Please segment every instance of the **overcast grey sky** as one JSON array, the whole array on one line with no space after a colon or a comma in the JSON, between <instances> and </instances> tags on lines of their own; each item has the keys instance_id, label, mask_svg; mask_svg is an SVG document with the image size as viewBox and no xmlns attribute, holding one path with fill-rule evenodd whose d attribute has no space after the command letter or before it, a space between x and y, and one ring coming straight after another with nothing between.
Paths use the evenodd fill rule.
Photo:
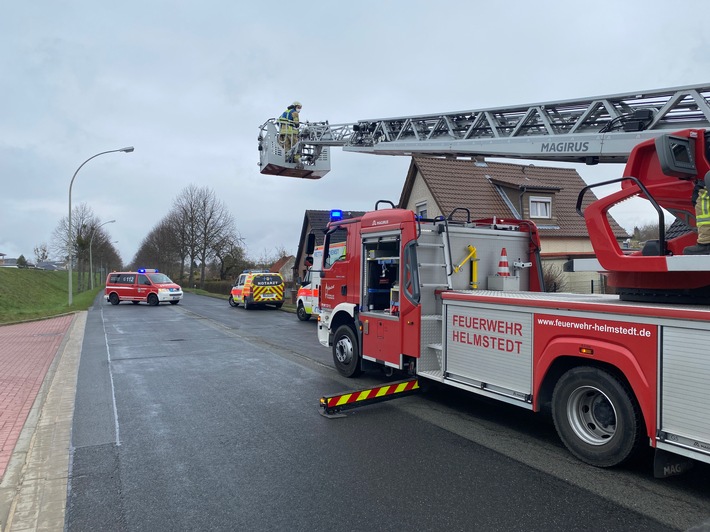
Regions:
<instances>
[{"instance_id":1,"label":"overcast grey sky","mask_svg":"<svg viewBox=\"0 0 710 532\"><path fill-rule=\"evenodd\" d=\"M340 122L550 101L710 82L710 3L706 0L598 0L594 2L510 0L506 2L458 1L377 1L235 2L230 0L101 2L68 0L4 1L0 21L0 253L33 258L33 247L50 241L53 230L68 211L68 188L73 173L85 159L99 152L133 145L136 152L103 155L89 162L77 175L72 192L72 206L85 202L102 221L117 220L106 228L125 262L131 261L143 238L170 209L175 197L190 184L210 187L228 205L252 258L281 246L295 255L304 212L309 209L369 210L380 199L398 200L410 159L331 151L332 172L318 181L259 175L257 143L258 126L296 99L303 103L301 120ZM588 183L621 176L622 166L576 167ZM653 219L632 204L613 214L627 230Z\"/></svg>"}]
</instances>

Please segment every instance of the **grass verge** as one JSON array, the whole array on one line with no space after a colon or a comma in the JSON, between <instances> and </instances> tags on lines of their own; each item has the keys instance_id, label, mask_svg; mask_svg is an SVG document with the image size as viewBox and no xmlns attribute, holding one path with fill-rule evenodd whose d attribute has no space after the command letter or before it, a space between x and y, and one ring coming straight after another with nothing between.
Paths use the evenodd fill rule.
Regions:
<instances>
[{"instance_id":1,"label":"grass verge","mask_svg":"<svg viewBox=\"0 0 710 532\"><path fill-rule=\"evenodd\" d=\"M0 268L0 324L5 324L46 318L87 309L92 305L96 296L102 289L101 287L74 294L72 306L68 306L68 272L9 268ZM75 290L78 285L78 277L75 272L73 282Z\"/></svg>"}]
</instances>

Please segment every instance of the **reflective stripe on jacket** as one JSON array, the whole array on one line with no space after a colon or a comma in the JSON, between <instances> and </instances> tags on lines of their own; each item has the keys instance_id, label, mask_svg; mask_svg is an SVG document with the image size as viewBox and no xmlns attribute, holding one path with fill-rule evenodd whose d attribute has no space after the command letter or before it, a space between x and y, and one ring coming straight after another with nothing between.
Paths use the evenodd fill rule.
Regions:
<instances>
[{"instance_id":1,"label":"reflective stripe on jacket","mask_svg":"<svg viewBox=\"0 0 710 532\"><path fill-rule=\"evenodd\" d=\"M703 226L710 225L710 194L706 188L701 188L698 192L698 196L696 206L696 226Z\"/></svg>"},{"instance_id":2,"label":"reflective stripe on jacket","mask_svg":"<svg viewBox=\"0 0 710 532\"><path fill-rule=\"evenodd\" d=\"M281 126L280 131L281 134L296 134L299 126L299 117L298 113L295 108L287 108L282 114L278 120Z\"/></svg>"}]
</instances>

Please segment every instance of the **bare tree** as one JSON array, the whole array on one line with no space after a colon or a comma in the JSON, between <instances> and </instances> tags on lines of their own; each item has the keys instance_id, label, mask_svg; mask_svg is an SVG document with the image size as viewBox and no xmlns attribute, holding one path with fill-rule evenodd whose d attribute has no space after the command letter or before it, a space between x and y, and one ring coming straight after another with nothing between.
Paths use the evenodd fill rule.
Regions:
<instances>
[{"instance_id":1,"label":"bare tree","mask_svg":"<svg viewBox=\"0 0 710 532\"><path fill-rule=\"evenodd\" d=\"M180 250L180 243L173 219L168 215L160 221L156 227L145 237L132 261L132 265L134 269L142 266L155 268L174 278L182 273L182 256Z\"/></svg>"},{"instance_id":2,"label":"bare tree","mask_svg":"<svg viewBox=\"0 0 710 532\"><path fill-rule=\"evenodd\" d=\"M248 264L243 244L243 239L235 234L226 237L214 246L215 261L217 266L218 274L220 280L230 280L234 278L245 269L247 269Z\"/></svg>"},{"instance_id":3,"label":"bare tree","mask_svg":"<svg viewBox=\"0 0 710 532\"><path fill-rule=\"evenodd\" d=\"M197 231L197 258L200 262L200 288L204 288L206 273L206 264L215 257L215 249L221 246L235 234L234 220L222 201L217 199L214 191L204 187L199 189L197 198L200 204Z\"/></svg>"},{"instance_id":4,"label":"bare tree","mask_svg":"<svg viewBox=\"0 0 710 532\"><path fill-rule=\"evenodd\" d=\"M272 251L263 250L261 254L255 261L255 267L262 269L268 269L276 262L281 258L289 256L290 254L283 245L275 247Z\"/></svg>"},{"instance_id":5,"label":"bare tree","mask_svg":"<svg viewBox=\"0 0 710 532\"><path fill-rule=\"evenodd\" d=\"M99 227L94 231L91 243L94 270L91 275L99 274L99 284L103 283L105 274L109 272L123 269L122 261L120 255L111 241L111 237L105 227Z\"/></svg>"},{"instance_id":6,"label":"bare tree","mask_svg":"<svg viewBox=\"0 0 710 532\"><path fill-rule=\"evenodd\" d=\"M43 242L34 248L34 256L37 265L42 262L46 262L49 258L49 253L48 249L47 244Z\"/></svg>"},{"instance_id":7,"label":"bare tree","mask_svg":"<svg viewBox=\"0 0 710 532\"><path fill-rule=\"evenodd\" d=\"M633 235L633 239L640 243L644 242L648 240L654 240L659 238L659 223L653 223L651 224L646 224L640 227L636 226L634 228ZM671 224L666 222L665 227L666 233L669 229Z\"/></svg>"},{"instance_id":8,"label":"bare tree","mask_svg":"<svg viewBox=\"0 0 710 532\"><path fill-rule=\"evenodd\" d=\"M562 292L567 290L567 282L563 270L559 265L551 263L543 263L542 271L543 275L543 281L546 292Z\"/></svg>"},{"instance_id":9,"label":"bare tree","mask_svg":"<svg viewBox=\"0 0 710 532\"><path fill-rule=\"evenodd\" d=\"M185 258L189 261L188 286L193 286L195 265L200 247L199 238L200 216L200 208L202 204L200 197L203 193L199 188L194 185L188 185L179 195L176 199L173 207L174 215L173 222L178 233L178 237L181 246L184 250ZM181 271L181 279L184 273Z\"/></svg>"},{"instance_id":10,"label":"bare tree","mask_svg":"<svg viewBox=\"0 0 710 532\"><path fill-rule=\"evenodd\" d=\"M75 261L78 278L77 290L80 292L86 289L86 277L89 242L91 233L100 223L99 219L95 216L91 208L85 203L81 203L72 209L72 244L68 247L68 217L62 218L53 232L52 250L57 256L65 257L69 260ZM67 249L70 248L71 254L67 257Z\"/></svg>"}]
</instances>

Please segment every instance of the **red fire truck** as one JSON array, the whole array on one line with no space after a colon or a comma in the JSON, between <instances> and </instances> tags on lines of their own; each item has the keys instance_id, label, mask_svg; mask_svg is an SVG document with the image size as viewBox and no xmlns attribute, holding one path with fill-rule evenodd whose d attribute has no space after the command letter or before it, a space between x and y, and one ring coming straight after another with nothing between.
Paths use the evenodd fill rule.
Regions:
<instances>
[{"instance_id":1,"label":"red fire truck","mask_svg":"<svg viewBox=\"0 0 710 532\"><path fill-rule=\"evenodd\" d=\"M690 200L694 183L710 173L710 108L708 101L710 87L682 89L681 93L662 103L633 111L616 131L609 120L598 150L588 151L586 157L605 157L601 144L613 161L618 161L630 131L648 137L631 149L620 191L580 209L589 186L580 192L578 210L584 216L599 264L617 295L545 293L543 284L538 231L533 222L514 219L472 219L465 210L435 219L421 219L409 210L379 207L359 218L331 222L324 244L324 258L334 234L343 232L347 253L336 262L324 263L321 278L318 336L321 343L332 347L335 367L344 376L355 377L371 364L442 383L537 412L549 408L561 440L576 457L594 466L609 467L624 463L645 443L656 449L656 476L681 473L695 460L710 463L710 350L710 256L684 256L681 251L696 240L693 231L671 238L664 237L664 208L694 226L694 210ZM613 205L637 195L657 207L660 238L642 251L628 254L619 247L606 215ZM372 136L368 150L396 151L378 143L405 142L408 118L399 120L399 136L381 123L358 128ZM526 145L538 143L540 149L562 153L560 159L571 158L570 151L582 151L593 136L578 135L568 142L569 132L558 134L559 146L550 149L550 139L523 138ZM684 102L684 120L692 114L695 127L674 132L669 125L685 124L678 115L664 128L654 129L678 102ZM437 143L427 142L425 132L417 128L409 147L421 142L420 149L436 152ZM455 152L495 151L489 144L464 143ZM546 110L553 105L534 107L549 131L557 131ZM429 141L440 126L452 133L452 119L437 122L429 115L431 127ZM473 111L463 129L481 121ZM599 97L589 107L595 109L608 100ZM304 171L284 161L286 171ZM622 98L607 97L611 108ZM354 133L344 145L358 142ZM593 112L581 110L578 115L590 117ZM517 110L519 121L528 115Z\"/></svg>"}]
</instances>

